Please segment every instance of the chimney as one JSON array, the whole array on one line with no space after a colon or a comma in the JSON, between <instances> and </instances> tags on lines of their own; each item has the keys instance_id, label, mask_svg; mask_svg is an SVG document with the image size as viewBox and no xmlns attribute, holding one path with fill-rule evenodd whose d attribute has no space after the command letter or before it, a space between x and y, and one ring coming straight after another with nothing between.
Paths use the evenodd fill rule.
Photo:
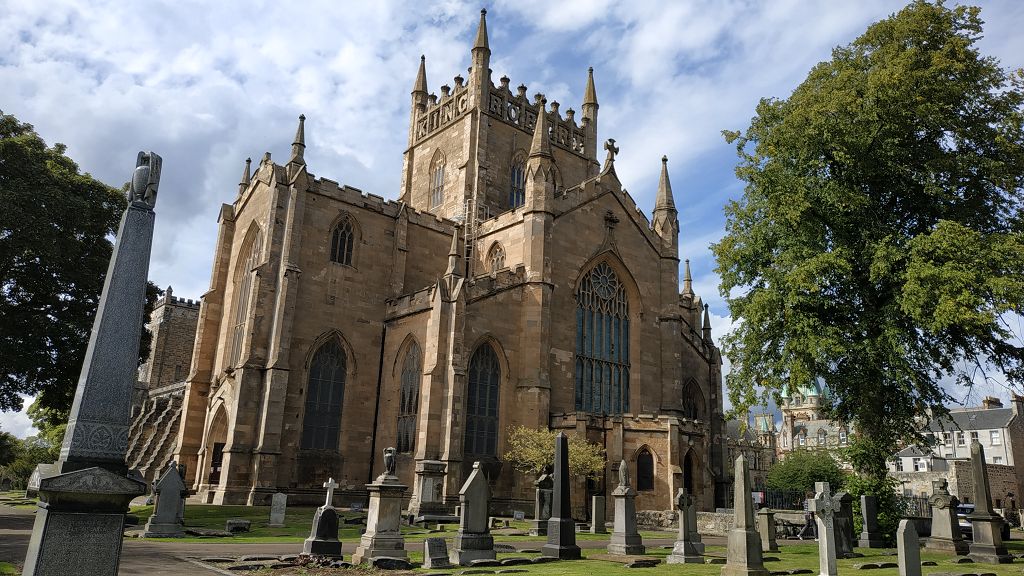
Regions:
<instances>
[{"instance_id":1,"label":"chimney","mask_svg":"<svg viewBox=\"0 0 1024 576\"><path fill-rule=\"evenodd\" d=\"M991 396L987 396L982 400L982 404L985 409L1002 408L1003 404L999 398Z\"/></svg>"},{"instance_id":2,"label":"chimney","mask_svg":"<svg viewBox=\"0 0 1024 576\"><path fill-rule=\"evenodd\" d=\"M1024 396L1012 394L1011 399L1013 414L1024 417Z\"/></svg>"}]
</instances>

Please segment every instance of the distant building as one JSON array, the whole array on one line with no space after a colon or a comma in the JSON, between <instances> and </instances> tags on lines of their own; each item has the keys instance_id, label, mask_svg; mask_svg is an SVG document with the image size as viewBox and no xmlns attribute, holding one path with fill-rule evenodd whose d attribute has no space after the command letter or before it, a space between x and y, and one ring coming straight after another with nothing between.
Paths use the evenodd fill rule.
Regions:
<instances>
[{"instance_id":1,"label":"distant building","mask_svg":"<svg viewBox=\"0 0 1024 576\"><path fill-rule=\"evenodd\" d=\"M743 426L740 420L731 420L726 423L727 435L727 448L729 461L734 461L741 454L746 457L751 473L752 486L754 490L763 490L766 486L767 474L772 465L777 461L776 442L776 427L772 414L764 413L755 416L753 425Z\"/></svg>"},{"instance_id":2,"label":"distant building","mask_svg":"<svg viewBox=\"0 0 1024 576\"><path fill-rule=\"evenodd\" d=\"M777 451L780 457L784 458L786 454L794 450L804 448L818 449L847 447L850 440L850 428L830 421L824 416L823 412L826 395L816 382L799 388L793 394L784 396L781 408L782 414L782 425L777 434Z\"/></svg>"}]
</instances>

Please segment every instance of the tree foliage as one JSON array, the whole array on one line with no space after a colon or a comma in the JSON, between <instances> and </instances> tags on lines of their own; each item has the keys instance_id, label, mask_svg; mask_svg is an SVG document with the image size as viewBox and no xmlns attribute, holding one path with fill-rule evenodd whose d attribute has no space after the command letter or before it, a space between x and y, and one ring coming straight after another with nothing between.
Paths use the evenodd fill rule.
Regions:
<instances>
[{"instance_id":1,"label":"tree foliage","mask_svg":"<svg viewBox=\"0 0 1024 576\"><path fill-rule=\"evenodd\" d=\"M511 463L516 470L533 475L539 475L546 466L551 466L554 459L554 445L557 431L540 430L519 426L509 429L508 450L504 456L504 460ZM600 478L605 468L605 456L602 446L582 439L570 432L568 445L569 449L569 466L572 476L583 477Z\"/></svg>"},{"instance_id":2,"label":"tree foliage","mask_svg":"<svg viewBox=\"0 0 1024 576\"><path fill-rule=\"evenodd\" d=\"M779 490L801 490L806 492L813 491L815 482L828 482L833 491L838 490L844 483L846 476L843 472L830 452L823 450L797 449L787 454L784 459L775 462L768 471L766 483L770 489Z\"/></svg>"},{"instance_id":3,"label":"tree foliage","mask_svg":"<svg viewBox=\"0 0 1024 576\"><path fill-rule=\"evenodd\" d=\"M42 407L56 409L56 417L65 417L71 405L112 250L111 240L127 203L124 193L82 173L75 162L65 155L65 146L58 143L49 148L31 126L0 112L0 223L0 410L20 410L23 395L38 395ZM147 290L148 311L160 292L152 283ZM148 332L144 331L139 355L149 354Z\"/></svg>"},{"instance_id":4,"label":"tree foliage","mask_svg":"<svg viewBox=\"0 0 1024 576\"><path fill-rule=\"evenodd\" d=\"M983 28L978 8L916 2L872 26L850 45L834 49L832 60L818 64L788 99L762 99L746 131L724 133L741 157L736 175L747 183L742 198L726 206L727 234L714 248L722 281L720 288L739 327L724 339L724 350L733 365L727 382L733 405L742 414L752 405L814 379L821 379L834 394L828 417L850 423L891 452L898 439L920 440L916 418L930 409L940 415L950 397L938 382L952 377L966 387L989 368L1012 385L1024 382L1024 348L1007 320L1021 314L1024 297L1024 229L1021 212L1024 178L1024 72L1008 73L975 48Z\"/></svg>"}]
</instances>

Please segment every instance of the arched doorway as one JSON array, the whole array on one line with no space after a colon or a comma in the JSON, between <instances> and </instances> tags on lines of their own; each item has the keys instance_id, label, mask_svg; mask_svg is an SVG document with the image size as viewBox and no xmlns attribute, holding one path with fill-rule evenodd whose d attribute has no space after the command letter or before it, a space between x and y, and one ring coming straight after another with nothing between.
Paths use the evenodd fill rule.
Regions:
<instances>
[{"instance_id":1,"label":"arched doorway","mask_svg":"<svg viewBox=\"0 0 1024 576\"><path fill-rule=\"evenodd\" d=\"M206 455L206 468L205 472L207 479L206 483L212 487L218 486L222 480L223 458L224 450L227 439L227 431L228 425L226 411L222 403L218 408L212 420L206 439L205 451Z\"/></svg>"}]
</instances>

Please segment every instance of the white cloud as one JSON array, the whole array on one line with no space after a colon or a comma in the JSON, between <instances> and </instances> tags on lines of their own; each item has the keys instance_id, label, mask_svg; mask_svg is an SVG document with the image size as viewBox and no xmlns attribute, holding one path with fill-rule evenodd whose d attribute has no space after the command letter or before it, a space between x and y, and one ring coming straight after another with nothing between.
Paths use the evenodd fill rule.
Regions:
<instances>
[{"instance_id":1,"label":"white cloud","mask_svg":"<svg viewBox=\"0 0 1024 576\"><path fill-rule=\"evenodd\" d=\"M23 406L21 410L17 412L0 412L0 431L10 433L18 438L22 438L39 433L34 427L27 413L28 408L35 399L31 397L23 396Z\"/></svg>"}]
</instances>

